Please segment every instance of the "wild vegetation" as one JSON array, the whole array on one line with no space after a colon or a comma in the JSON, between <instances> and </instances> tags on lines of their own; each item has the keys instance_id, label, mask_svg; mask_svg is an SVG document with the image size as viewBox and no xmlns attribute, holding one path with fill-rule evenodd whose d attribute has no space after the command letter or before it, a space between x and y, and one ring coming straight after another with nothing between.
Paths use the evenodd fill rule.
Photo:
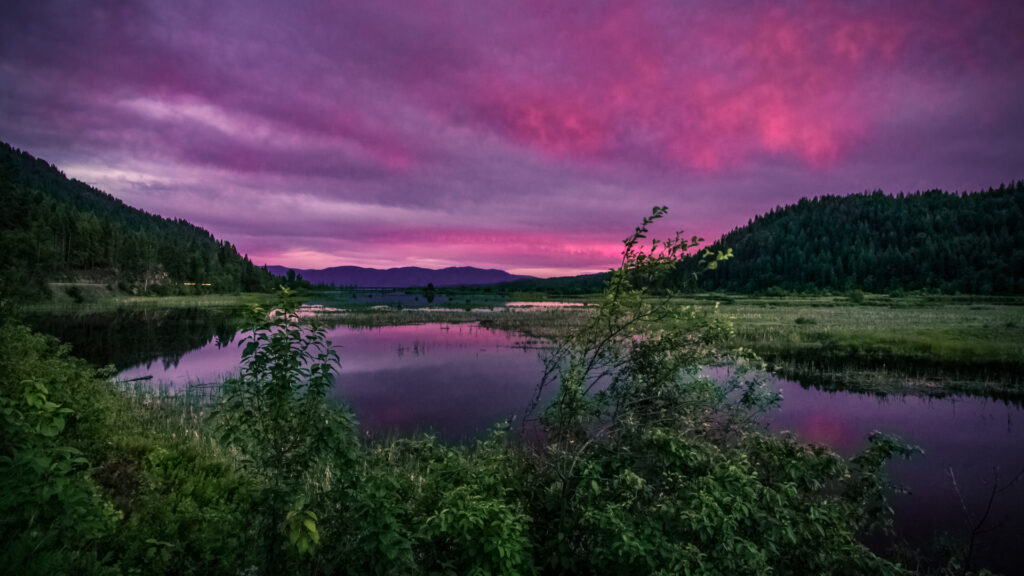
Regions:
<instances>
[{"instance_id":1,"label":"wild vegetation","mask_svg":"<svg viewBox=\"0 0 1024 576\"><path fill-rule=\"evenodd\" d=\"M265 270L257 267L229 243L217 240L207 231L182 220L166 219L134 208L84 183L66 178L56 167L0 142L0 295L22 299L37 299L50 293L49 282L71 282L57 287L78 302L90 287L134 293L163 294L196 294L206 292L271 291L278 282Z\"/></svg>"},{"instance_id":2,"label":"wild vegetation","mask_svg":"<svg viewBox=\"0 0 1024 576\"><path fill-rule=\"evenodd\" d=\"M327 403L324 392L337 362L321 327L307 325L288 300L256 317L244 344L241 376L220 386L169 397L139 388L119 389L52 339L35 334L4 317L0 343L0 565L17 574L574 574L904 574L909 571L863 545L865 534L886 531L891 522L882 467L887 458L912 452L894 439L877 434L863 453L847 460L820 446L804 446L791 437L766 435L751 418L774 402L754 372L740 371L725 385L702 377L698 367L717 360L757 366L756 357L733 358L724 347L731 330L723 316L681 306L671 298L649 299L645 286L671 270L689 241L678 238L642 251L647 225L665 212L659 208L627 241L623 260L590 320L561 340L548 359L544 383L558 390L550 405L536 407L535 418L501 427L472 445L447 446L429 437L366 440L345 408ZM935 566L936 573L964 574L963 555Z\"/></svg>"}]
</instances>

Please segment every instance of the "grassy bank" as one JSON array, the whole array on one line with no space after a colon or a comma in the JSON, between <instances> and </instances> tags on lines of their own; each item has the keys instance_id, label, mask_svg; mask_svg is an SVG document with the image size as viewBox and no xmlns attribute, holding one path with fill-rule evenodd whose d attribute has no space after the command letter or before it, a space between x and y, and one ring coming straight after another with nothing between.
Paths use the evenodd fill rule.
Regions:
<instances>
[{"instance_id":1,"label":"grassy bank","mask_svg":"<svg viewBox=\"0 0 1024 576\"><path fill-rule=\"evenodd\" d=\"M63 291L55 291L51 299L20 304L17 309L28 314L81 315L109 313L124 308L164 308L169 309L215 307L223 308L238 307L246 307L256 304L267 304L273 301L273 295L264 293L203 294L182 296L135 296L103 289L82 292L79 301L73 298Z\"/></svg>"},{"instance_id":2,"label":"grassy bank","mask_svg":"<svg viewBox=\"0 0 1024 576\"><path fill-rule=\"evenodd\" d=\"M860 303L837 297L768 299L736 298L724 299L718 309L734 322L733 346L750 348L791 375L828 385L878 392L908 392L932 395L956 392L1024 395L1024 308L1018 301L998 299L967 301L953 297L939 298L868 296Z\"/></svg>"}]
</instances>

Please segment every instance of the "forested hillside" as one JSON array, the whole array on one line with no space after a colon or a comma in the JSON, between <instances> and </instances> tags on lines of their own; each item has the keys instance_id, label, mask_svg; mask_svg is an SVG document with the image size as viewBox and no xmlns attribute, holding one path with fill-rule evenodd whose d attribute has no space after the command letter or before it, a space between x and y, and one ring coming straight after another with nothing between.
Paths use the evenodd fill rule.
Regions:
<instances>
[{"instance_id":1,"label":"forested hillside","mask_svg":"<svg viewBox=\"0 0 1024 576\"><path fill-rule=\"evenodd\" d=\"M222 292L267 290L276 285L273 277L237 252L230 243L216 240L208 231L182 220L167 219L130 207L117 199L84 183L66 178L56 167L0 142L0 293L25 299L47 294L47 282L89 279L131 292L162 294L193 290ZM196 283L197 287L185 286L185 282Z\"/></svg>"},{"instance_id":2,"label":"forested hillside","mask_svg":"<svg viewBox=\"0 0 1024 576\"><path fill-rule=\"evenodd\" d=\"M567 277L541 278L531 278L502 283L498 287L499 291L510 292L522 291L527 292L536 291L559 295L574 295L595 293L603 290L609 275L606 271L599 273L589 274Z\"/></svg>"},{"instance_id":3,"label":"forested hillside","mask_svg":"<svg viewBox=\"0 0 1024 576\"><path fill-rule=\"evenodd\" d=\"M982 192L958 194L937 190L892 196L878 192L843 196L820 196L774 210L729 233L709 248L714 251L732 248L735 256L701 278L701 288L748 292L772 289L803 291L860 289L875 292L928 289L949 292L988 294L1024 293L1024 181ZM697 268L697 258L690 258L679 269L683 276Z\"/></svg>"}]
</instances>

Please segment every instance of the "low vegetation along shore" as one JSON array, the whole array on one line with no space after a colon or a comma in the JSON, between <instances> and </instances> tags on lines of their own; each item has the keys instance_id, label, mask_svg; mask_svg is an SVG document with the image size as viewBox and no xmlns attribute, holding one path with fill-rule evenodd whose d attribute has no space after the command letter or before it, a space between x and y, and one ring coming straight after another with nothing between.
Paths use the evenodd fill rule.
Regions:
<instances>
[{"instance_id":1,"label":"low vegetation along shore","mask_svg":"<svg viewBox=\"0 0 1024 576\"><path fill-rule=\"evenodd\" d=\"M908 392L927 395L962 393L1024 397L1024 302L1000 299L909 296L905 297L877 296L859 296L852 302L847 298L737 299L721 308L735 322L734 344L748 347L778 366L784 373L796 376L804 383L874 392Z\"/></svg>"}]
</instances>

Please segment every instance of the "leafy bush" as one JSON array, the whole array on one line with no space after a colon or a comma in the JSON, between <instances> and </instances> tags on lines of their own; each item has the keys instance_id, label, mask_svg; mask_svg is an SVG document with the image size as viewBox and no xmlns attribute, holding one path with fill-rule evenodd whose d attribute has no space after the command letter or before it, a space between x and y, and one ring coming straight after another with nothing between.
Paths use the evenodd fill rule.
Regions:
<instances>
[{"instance_id":1,"label":"leafy bush","mask_svg":"<svg viewBox=\"0 0 1024 576\"><path fill-rule=\"evenodd\" d=\"M14 574L63 574L70 573L97 574L114 573L109 559L104 553L103 541L113 533L117 515L85 473L89 464L80 451L66 444L62 438L67 419L74 411L50 400L50 392L42 382L25 380L20 395L0 395L0 499L0 566Z\"/></svg>"},{"instance_id":2,"label":"leafy bush","mask_svg":"<svg viewBox=\"0 0 1024 576\"><path fill-rule=\"evenodd\" d=\"M114 495L130 496L121 502L124 521L120 534L121 560L125 566L145 567L144 574L225 574L236 573L254 564L251 551L258 548L252 521L254 514L254 491L252 482L231 463L203 451L191 441L159 442L126 438L118 442L100 471L107 474L119 469L128 478L110 486Z\"/></svg>"},{"instance_id":3,"label":"leafy bush","mask_svg":"<svg viewBox=\"0 0 1024 576\"><path fill-rule=\"evenodd\" d=\"M239 378L224 383L222 401L217 408L216 427L223 442L240 450L242 467L257 481L258 503L267 569L273 572L284 571L292 558L310 555L320 540L316 528L317 516L311 507L322 484L313 479L347 462L353 447L353 421L347 411L330 408L325 401L339 357L320 326L306 326L297 313L298 304L289 298L290 292L283 288L280 307L267 314L257 308L257 321L250 334L241 340L243 368Z\"/></svg>"},{"instance_id":4,"label":"leafy bush","mask_svg":"<svg viewBox=\"0 0 1024 576\"><path fill-rule=\"evenodd\" d=\"M674 268L677 258L697 242L680 237L640 250L649 225L665 213L657 208L625 243L622 266L613 272L599 310L592 323L557 348L548 361L548 381L558 386L556 398L543 415L545 443L530 458L529 497L535 556L544 560L541 569L552 572L698 574L900 574L900 568L872 554L857 538L870 527L885 525L885 508L877 506L884 484L878 477L877 453L850 463L823 448L801 446L789 438L771 438L750 424L753 416L776 402L756 375L740 370L732 381L721 385L702 376L700 367L729 359L718 347L731 333L718 318L675 307L670 296L652 301L645 289ZM708 269L729 255L706 253Z\"/></svg>"}]
</instances>

